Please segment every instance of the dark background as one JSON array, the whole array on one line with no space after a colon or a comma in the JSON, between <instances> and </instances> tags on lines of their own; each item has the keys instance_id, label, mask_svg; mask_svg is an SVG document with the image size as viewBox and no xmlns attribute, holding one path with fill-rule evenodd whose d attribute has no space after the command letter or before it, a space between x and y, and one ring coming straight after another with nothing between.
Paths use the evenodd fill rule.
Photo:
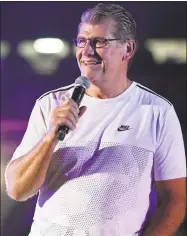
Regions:
<instances>
[{"instance_id":1,"label":"dark background","mask_svg":"<svg viewBox=\"0 0 187 236\"><path fill-rule=\"evenodd\" d=\"M35 207L36 197L22 203L15 202L8 197L6 193L4 181L4 173L5 167L16 147L19 143L25 131L29 116L36 99L44 93L50 90L72 83L80 75L73 52L68 58L61 60L58 70L52 75L40 75L33 70L27 61L18 54L17 49L18 44L24 40L33 40L43 37L55 37L64 39L71 43L76 34L81 13L86 9L93 6L99 2L1 2L1 40L7 40L11 45L11 51L7 59L1 61L1 144L2 144L1 157L1 236L24 236L28 235ZM186 38L186 2L110 2L123 6L132 13L137 23L137 28L139 47L129 72L130 79L139 82L165 97L174 105L180 121L186 146L186 64L176 64L172 61L165 62L164 64L156 64L153 60L152 56L144 47L145 40L152 38L156 39L171 38ZM187 231L184 223L180 229L177 235L186 235Z\"/></svg>"}]
</instances>

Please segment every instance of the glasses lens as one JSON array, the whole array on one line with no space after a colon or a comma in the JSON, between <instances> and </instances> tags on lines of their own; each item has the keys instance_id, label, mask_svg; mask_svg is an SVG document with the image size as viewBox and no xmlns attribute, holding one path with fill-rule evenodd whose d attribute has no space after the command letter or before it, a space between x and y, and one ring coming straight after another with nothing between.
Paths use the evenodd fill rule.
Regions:
<instances>
[{"instance_id":1,"label":"glasses lens","mask_svg":"<svg viewBox=\"0 0 187 236\"><path fill-rule=\"evenodd\" d=\"M94 39L93 42L94 46L97 48L105 47L106 43L106 40L104 39Z\"/></svg>"},{"instance_id":2,"label":"glasses lens","mask_svg":"<svg viewBox=\"0 0 187 236\"><path fill-rule=\"evenodd\" d=\"M86 44L86 41L88 41L84 38L78 38L74 41L77 43L75 43L77 47L84 48Z\"/></svg>"},{"instance_id":3,"label":"glasses lens","mask_svg":"<svg viewBox=\"0 0 187 236\"><path fill-rule=\"evenodd\" d=\"M89 39L91 46L95 48L100 48L105 47L106 43L106 39L100 38L96 38L94 39ZM78 39L74 39L73 41L76 46L80 48L84 48L85 47L87 43L87 39L85 38L76 38Z\"/></svg>"}]
</instances>

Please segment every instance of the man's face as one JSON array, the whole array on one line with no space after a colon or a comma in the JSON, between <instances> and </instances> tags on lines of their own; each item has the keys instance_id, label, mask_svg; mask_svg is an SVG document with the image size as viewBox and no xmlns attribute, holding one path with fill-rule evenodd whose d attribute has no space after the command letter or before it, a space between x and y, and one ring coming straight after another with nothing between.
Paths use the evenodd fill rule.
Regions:
<instances>
[{"instance_id":1,"label":"man's face","mask_svg":"<svg viewBox=\"0 0 187 236\"><path fill-rule=\"evenodd\" d=\"M99 85L100 83L105 82L109 80L114 80L114 77L118 76L118 73L121 73L122 68L121 65L124 52L124 47L117 41L108 41L104 47L96 48L99 43L92 45L91 44L90 40L87 40L86 44L84 48L77 48L76 58L82 75L87 76L95 85ZM81 25L77 38L80 39L80 42L85 41L85 39L112 39L116 38L111 33L114 28L114 22L110 21L106 21L99 24L93 24L95 25L85 23Z\"/></svg>"}]
</instances>

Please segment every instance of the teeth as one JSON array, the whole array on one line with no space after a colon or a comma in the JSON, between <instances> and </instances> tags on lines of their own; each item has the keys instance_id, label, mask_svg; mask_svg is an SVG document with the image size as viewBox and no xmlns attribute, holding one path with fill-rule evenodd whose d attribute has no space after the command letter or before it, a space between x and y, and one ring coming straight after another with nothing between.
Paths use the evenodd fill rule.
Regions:
<instances>
[{"instance_id":1,"label":"teeth","mask_svg":"<svg viewBox=\"0 0 187 236\"><path fill-rule=\"evenodd\" d=\"M96 62L84 62L84 64L91 64L96 65L98 63Z\"/></svg>"}]
</instances>

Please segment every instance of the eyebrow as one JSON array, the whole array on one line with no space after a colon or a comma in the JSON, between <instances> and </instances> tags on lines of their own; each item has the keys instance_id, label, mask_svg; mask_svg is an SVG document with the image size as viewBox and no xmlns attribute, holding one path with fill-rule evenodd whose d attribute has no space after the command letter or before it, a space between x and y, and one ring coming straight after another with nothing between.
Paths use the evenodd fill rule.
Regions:
<instances>
[{"instance_id":1,"label":"eyebrow","mask_svg":"<svg viewBox=\"0 0 187 236\"><path fill-rule=\"evenodd\" d=\"M81 36L77 36L77 38L81 38L90 39L106 39L102 36L103 37L99 36L91 37Z\"/></svg>"}]
</instances>

